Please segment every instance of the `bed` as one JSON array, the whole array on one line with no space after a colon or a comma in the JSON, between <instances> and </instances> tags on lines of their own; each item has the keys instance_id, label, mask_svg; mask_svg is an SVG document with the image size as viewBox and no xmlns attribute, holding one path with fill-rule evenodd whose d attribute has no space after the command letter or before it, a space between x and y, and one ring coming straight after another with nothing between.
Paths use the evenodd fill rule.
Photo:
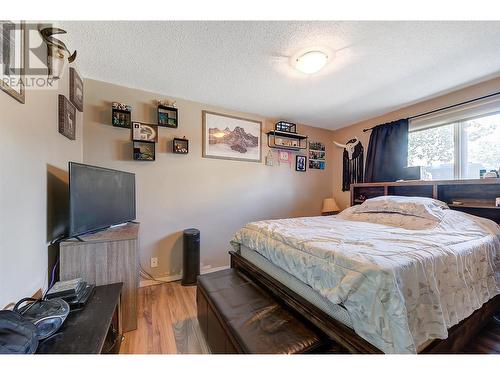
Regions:
<instances>
[{"instance_id":1,"label":"bed","mask_svg":"<svg viewBox=\"0 0 500 375\"><path fill-rule=\"evenodd\" d=\"M324 325L334 339L342 342L354 352L415 353L423 351L449 336L450 329L475 313L489 314L498 307L500 290L500 229L493 221L449 209L443 202L426 198L381 197L369 200L360 206L352 207L335 216L313 217L260 221L247 224L237 232L232 242L235 252L233 261L252 273L257 274L268 287L276 290L303 315L311 315L317 325Z\"/></svg>"}]
</instances>

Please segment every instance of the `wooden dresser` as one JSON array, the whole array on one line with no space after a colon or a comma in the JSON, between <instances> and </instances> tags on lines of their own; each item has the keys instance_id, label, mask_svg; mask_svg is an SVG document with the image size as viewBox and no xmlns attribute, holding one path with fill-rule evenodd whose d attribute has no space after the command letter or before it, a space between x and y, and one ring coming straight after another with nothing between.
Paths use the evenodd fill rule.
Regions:
<instances>
[{"instance_id":1,"label":"wooden dresser","mask_svg":"<svg viewBox=\"0 0 500 375\"><path fill-rule=\"evenodd\" d=\"M139 282L138 263L138 240L139 224L133 223L128 224L91 234L80 236L79 239L74 238L60 243L60 280L66 280L81 277L86 281L98 285L96 286L122 282L123 286L122 295L120 304L122 317L122 330L126 332L137 328L137 291Z\"/></svg>"},{"instance_id":2,"label":"wooden dresser","mask_svg":"<svg viewBox=\"0 0 500 375\"><path fill-rule=\"evenodd\" d=\"M440 200L448 204L451 209L459 210L471 214L487 218L500 224L500 207L495 207L495 198L500 197L500 179L496 178L490 179L448 180L387 182L365 183L351 184L351 206L362 203L366 199L387 195L412 196L428 197ZM455 204L452 202L460 202L460 204Z\"/></svg>"}]
</instances>

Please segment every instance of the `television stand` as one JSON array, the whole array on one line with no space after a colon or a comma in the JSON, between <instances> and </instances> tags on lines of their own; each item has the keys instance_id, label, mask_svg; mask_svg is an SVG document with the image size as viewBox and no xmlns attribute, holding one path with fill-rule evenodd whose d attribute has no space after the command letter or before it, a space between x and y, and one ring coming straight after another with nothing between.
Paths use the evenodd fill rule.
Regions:
<instances>
[{"instance_id":1,"label":"television stand","mask_svg":"<svg viewBox=\"0 0 500 375\"><path fill-rule=\"evenodd\" d=\"M138 273L138 240L139 224L129 223L125 225L82 235L78 239L72 238L60 242L60 280L68 280L80 277L85 281L99 286L114 283L123 282L122 298L120 303L122 314L122 327L124 332L130 331L137 328L137 291L139 282Z\"/></svg>"}]
</instances>

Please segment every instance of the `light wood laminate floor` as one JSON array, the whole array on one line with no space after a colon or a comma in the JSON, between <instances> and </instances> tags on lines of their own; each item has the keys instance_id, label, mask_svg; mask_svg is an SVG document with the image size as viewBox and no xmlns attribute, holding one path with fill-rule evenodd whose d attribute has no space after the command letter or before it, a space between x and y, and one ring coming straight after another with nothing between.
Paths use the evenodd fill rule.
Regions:
<instances>
[{"instance_id":1,"label":"light wood laminate floor","mask_svg":"<svg viewBox=\"0 0 500 375\"><path fill-rule=\"evenodd\" d=\"M138 294L138 326L137 330L125 333L125 339L122 344L120 353L141 354L151 353L160 354L199 354L210 353L199 327L196 316L196 286L183 287L178 281L140 288ZM500 354L500 324L492 321L469 343L464 351L466 353L492 353Z\"/></svg>"},{"instance_id":2,"label":"light wood laminate floor","mask_svg":"<svg viewBox=\"0 0 500 375\"><path fill-rule=\"evenodd\" d=\"M196 315L196 286L183 286L178 282L171 282L140 288L138 294L138 326L136 330L125 333L125 337L121 347L120 353L139 354L199 354L210 353L199 327Z\"/></svg>"}]
</instances>

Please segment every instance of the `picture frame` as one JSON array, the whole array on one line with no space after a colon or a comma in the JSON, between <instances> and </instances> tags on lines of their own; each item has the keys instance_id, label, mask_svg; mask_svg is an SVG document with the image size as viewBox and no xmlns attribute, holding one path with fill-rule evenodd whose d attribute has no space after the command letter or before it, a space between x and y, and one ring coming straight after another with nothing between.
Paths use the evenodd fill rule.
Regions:
<instances>
[{"instance_id":1,"label":"picture frame","mask_svg":"<svg viewBox=\"0 0 500 375\"><path fill-rule=\"evenodd\" d=\"M299 172L306 172L307 168L307 156L303 155L296 155L296 166L295 170Z\"/></svg>"},{"instance_id":2,"label":"picture frame","mask_svg":"<svg viewBox=\"0 0 500 375\"><path fill-rule=\"evenodd\" d=\"M158 126L153 124L149 124L137 122L132 122L132 141L152 142L157 143L158 141Z\"/></svg>"},{"instance_id":3,"label":"picture frame","mask_svg":"<svg viewBox=\"0 0 500 375\"><path fill-rule=\"evenodd\" d=\"M326 152L324 151L313 150L309 150L309 159L316 160L320 160L324 161L325 160Z\"/></svg>"},{"instance_id":4,"label":"picture frame","mask_svg":"<svg viewBox=\"0 0 500 375\"><path fill-rule=\"evenodd\" d=\"M25 103L25 87L24 83L25 79L27 39L26 25L24 21L15 22L9 21L0 21L0 63L2 66L0 70L0 88L14 99L23 104ZM17 86L11 85L10 82L18 82Z\"/></svg>"},{"instance_id":5,"label":"picture frame","mask_svg":"<svg viewBox=\"0 0 500 375\"><path fill-rule=\"evenodd\" d=\"M70 100L79 112L83 112L84 91L83 86L83 81L77 72L73 67L69 67L70 79Z\"/></svg>"},{"instance_id":6,"label":"picture frame","mask_svg":"<svg viewBox=\"0 0 500 375\"><path fill-rule=\"evenodd\" d=\"M155 161L155 143L153 142L133 141L133 159L139 161Z\"/></svg>"},{"instance_id":7,"label":"picture frame","mask_svg":"<svg viewBox=\"0 0 500 375\"><path fill-rule=\"evenodd\" d=\"M205 158L210 158L254 162L262 162L262 122L255 120L208 111L203 110L202 113L202 156Z\"/></svg>"},{"instance_id":8,"label":"picture frame","mask_svg":"<svg viewBox=\"0 0 500 375\"><path fill-rule=\"evenodd\" d=\"M321 151L325 151L326 150L325 145L323 142L315 141L310 141L309 144L309 150Z\"/></svg>"},{"instance_id":9,"label":"picture frame","mask_svg":"<svg viewBox=\"0 0 500 375\"><path fill-rule=\"evenodd\" d=\"M289 164L291 161L291 152L283 150L278 150L278 160L280 164Z\"/></svg>"},{"instance_id":10,"label":"picture frame","mask_svg":"<svg viewBox=\"0 0 500 375\"><path fill-rule=\"evenodd\" d=\"M71 140L76 140L76 109L74 106L65 96L60 94L58 98L58 123L59 133Z\"/></svg>"},{"instance_id":11,"label":"picture frame","mask_svg":"<svg viewBox=\"0 0 500 375\"><path fill-rule=\"evenodd\" d=\"M325 168L325 161L313 160L309 159L309 169L313 169L324 170Z\"/></svg>"}]
</instances>

